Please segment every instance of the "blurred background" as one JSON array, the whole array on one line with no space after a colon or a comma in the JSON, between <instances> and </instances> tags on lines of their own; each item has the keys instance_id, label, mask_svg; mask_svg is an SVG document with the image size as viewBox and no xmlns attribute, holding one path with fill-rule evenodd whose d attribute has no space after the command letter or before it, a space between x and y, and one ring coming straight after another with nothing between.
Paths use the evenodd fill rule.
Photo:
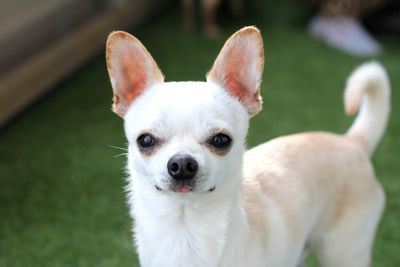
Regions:
<instances>
[{"instance_id":1,"label":"blurred background","mask_svg":"<svg viewBox=\"0 0 400 267\"><path fill-rule=\"evenodd\" d=\"M400 98L400 6L397 1L361 0L280 0L40 0L0 1L0 266L8 267L31 266L138 266L131 236L131 223L125 203L124 190L125 141L122 120L110 111L112 93L106 70L104 52L106 36L113 30L126 30L140 39L157 61L167 80L203 80L227 37L243 26L254 25L260 28L265 42L266 66L261 90L264 100L264 110L252 120L248 141L250 147L277 136L303 131L323 130L341 133L346 131L353 119L344 116L342 97L345 79L356 66L372 59L380 61L387 69L392 85L392 112L387 131L373 158L374 166L387 194L387 206L378 232L374 250L374 266L400 266L400 230L400 166L399 162ZM312 254L306 266L319 266Z\"/></svg>"}]
</instances>

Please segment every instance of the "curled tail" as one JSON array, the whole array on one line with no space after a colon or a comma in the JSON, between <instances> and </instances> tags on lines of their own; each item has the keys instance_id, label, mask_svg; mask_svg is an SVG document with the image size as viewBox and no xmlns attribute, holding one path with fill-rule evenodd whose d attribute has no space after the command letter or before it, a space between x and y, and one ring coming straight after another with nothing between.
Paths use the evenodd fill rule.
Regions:
<instances>
[{"instance_id":1,"label":"curled tail","mask_svg":"<svg viewBox=\"0 0 400 267\"><path fill-rule=\"evenodd\" d=\"M390 110L390 86L388 77L382 65L376 62L371 62L362 65L355 70L350 76L347 81L344 96L344 101L346 114L351 116L358 112L358 115L346 135L360 141L370 156L373 152L380 140L386 128Z\"/></svg>"}]
</instances>

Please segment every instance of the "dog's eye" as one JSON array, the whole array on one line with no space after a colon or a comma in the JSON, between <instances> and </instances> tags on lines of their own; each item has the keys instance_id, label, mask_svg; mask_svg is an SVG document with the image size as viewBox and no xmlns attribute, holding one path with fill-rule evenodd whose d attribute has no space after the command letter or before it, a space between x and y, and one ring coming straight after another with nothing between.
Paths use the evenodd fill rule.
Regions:
<instances>
[{"instance_id":1,"label":"dog's eye","mask_svg":"<svg viewBox=\"0 0 400 267\"><path fill-rule=\"evenodd\" d=\"M221 149L228 148L230 145L232 140L231 139L229 136L223 133L219 133L212 137L209 142L213 147Z\"/></svg>"},{"instance_id":2,"label":"dog's eye","mask_svg":"<svg viewBox=\"0 0 400 267\"><path fill-rule=\"evenodd\" d=\"M150 134L143 134L138 137L137 142L138 145L141 150L148 151L152 149L157 143L156 139Z\"/></svg>"}]
</instances>

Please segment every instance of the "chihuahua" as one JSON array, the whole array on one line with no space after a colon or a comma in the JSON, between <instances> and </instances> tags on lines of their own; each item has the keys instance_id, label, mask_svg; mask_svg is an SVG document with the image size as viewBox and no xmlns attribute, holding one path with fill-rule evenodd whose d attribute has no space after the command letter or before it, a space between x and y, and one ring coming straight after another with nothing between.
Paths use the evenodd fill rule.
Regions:
<instances>
[{"instance_id":1,"label":"chihuahua","mask_svg":"<svg viewBox=\"0 0 400 267\"><path fill-rule=\"evenodd\" d=\"M259 31L256 27L244 27L227 40L207 76L206 82L164 82L163 75L146 49L136 38L125 32L119 31L111 33L107 42L106 60L114 95L113 111L124 118L125 133L128 141L128 200L131 216L135 219L134 236L141 267L214 267L218 266L233 267L291 267L301 265L306 251L313 249L324 267L366 267L371 265L371 253L376 229L384 207L385 197L381 186L376 179L370 158L384 132L389 115L390 87L386 73L382 66L375 62L364 64L353 72L347 82L344 98L346 113L352 115L360 111L348 132L343 135L321 132L302 133L277 138L245 152L245 141L250 119L261 110L262 100L259 92L264 62L263 42Z\"/></svg>"}]
</instances>

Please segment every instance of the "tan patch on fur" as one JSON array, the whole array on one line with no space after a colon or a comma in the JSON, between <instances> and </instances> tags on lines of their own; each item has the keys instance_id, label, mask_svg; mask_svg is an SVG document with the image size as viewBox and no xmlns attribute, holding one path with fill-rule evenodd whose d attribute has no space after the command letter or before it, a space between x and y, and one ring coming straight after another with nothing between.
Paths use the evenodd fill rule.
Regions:
<instances>
[{"instance_id":1,"label":"tan patch on fur","mask_svg":"<svg viewBox=\"0 0 400 267\"><path fill-rule=\"evenodd\" d=\"M146 131L141 131L137 136L136 140L143 135L149 135L153 137L155 141L155 145L150 149L146 150L147 149L142 149L136 141L136 144L137 148L142 155L146 157L150 157L157 153L162 146L165 142L165 141L157 137Z\"/></svg>"},{"instance_id":2,"label":"tan patch on fur","mask_svg":"<svg viewBox=\"0 0 400 267\"><path fill-rule=\"evenodd\" d=\"M268 230L265 206L263 205L265 201L265 197L261 193L259 189L259 185L257 182L246 180L243 185L242 190L242 198L243 202L242 203L249 220L250 225L253 232L257 233L264 246L267 246L268 234L267 228Z\"/></svg>"},{"instance_id":3,"label":"tan patch on fur","mask_svg":"<svg viewBox=\"0 0 400 267\"><path fill-rule=\"evenodd\" d=\"M139 148L138 149L141 153L142 155L146 157L150 157L157 153L158 152L162 145L161 141L160 143L158 143L154 146L155 147L149 150L143 150Z\"/></svg>"},{"instance_id":4,"label":"tan patch on fur","mask_svg":"<svg viewBox=\"0 0 400 267\"><path fill-rule=\"evenodd\" d=\"M291 203L292 199L289 199L288 194L280 189L283 185L277 184L275 179L271 181L266 173L259 172L255 172L252 176L245 180L245 184L243 192L245 208L248 213L252 230L261 236L262 240L268 240L267 230L268 224L266 217L266 207L268 207L268 201L272 201L278 205L281 213L284 218L292 237L296 238L299 228L297 214L297 212Z\"/></svg>"},{"instance_id":5,"label":"tan patch on fur","mask_svg":"<svg viewBox=\"0 0 400 267\"><path fill-rule=\"evenodd\" d=\"M348 206L349 206L351 200L351 191L349 187L348 186L344 186L342 190L339 192L338 193L338 199L332 221L332 223L330 224L334 225L340 221L343 217L346 212Z\"/></svg>"},{"instance_id":6,"label":"tan patch on fur","mask_svg":"<svg viewBox=\"0 0 400 267\"><path fill-rule=\"evenodd\" d=\"M215 129L211 131L210 138L204 141L201 143L204 145L209 149L212 154L219 156L223 156L227 154L231 149L233 142L231 135L227 130L223 129ZM231 142L228 147L220 148L218 148L214 146L210 143L210 139L211 138L218 134L224 134L228 136L231 140Z\"/></svg>"},{"instance_id":7,"label":"tan patch on fur","mask_svg":"<svg viewBox=\"0 0 400 267\"><path fill-rule=\"evenodd\" d=\"M289 199L287 194L283 194L276 188L280 186L276 184L273 186L268 182L268 178L264 175L259 175L255 178L259 181L262 192L277 201L282 209L282 214L287 220L288 227L291 232L291 236L295 236L298 231L298 224L296 216L297 211L293 207L291 204L292 199Z\"/></svg>"},{"instance_id":8,"label":"tan patch on fur","mask_svg":"<svg viewBox=\"0 0 400 267\"><path fill-rule=\"evenodd\" d=\"M223 148L217 148L212 145L208 143L205 143L206 147L210 150L210 152L217 156L221 157L226 155L230 150L232 146L232 145L227 146L229 147Z\"/></svg>"},{"instance_id":9,"label":"tan patch on fur","mask_svg":"<svg viewBox=\"0 0 400 267\"><path fill-rule=\"evenodd\" d=\"M279 138L255 148L246 154L244 164L245 178L243 193L244 204L252 229L264 238L268 238L265 223L268 223L268 201L272 201L278 204L278 211L284 219L284 223L288 228L292 240L299 240L306 229L315 223L312 218L316 218L320 227L332 227L352 210L362 208L369 194L375 195L376 184L371 167L368 163L368 158L362 147L345 137L332 134L314 132L314 133L300 134Z\"/></svg>"},{"instance_id":10,"label":"tan patch on fur","mask_svg":"<svg viewBox=\"0 0 400 267\"><path fill-rule=\"evenodd\" d=\"M351 136L346 136L347 139L351 140L356 143L360 145L366 151L368 151L368 145L367 141L363 136L362 134L353 133Z\"/></svg>"}]
</instances>

